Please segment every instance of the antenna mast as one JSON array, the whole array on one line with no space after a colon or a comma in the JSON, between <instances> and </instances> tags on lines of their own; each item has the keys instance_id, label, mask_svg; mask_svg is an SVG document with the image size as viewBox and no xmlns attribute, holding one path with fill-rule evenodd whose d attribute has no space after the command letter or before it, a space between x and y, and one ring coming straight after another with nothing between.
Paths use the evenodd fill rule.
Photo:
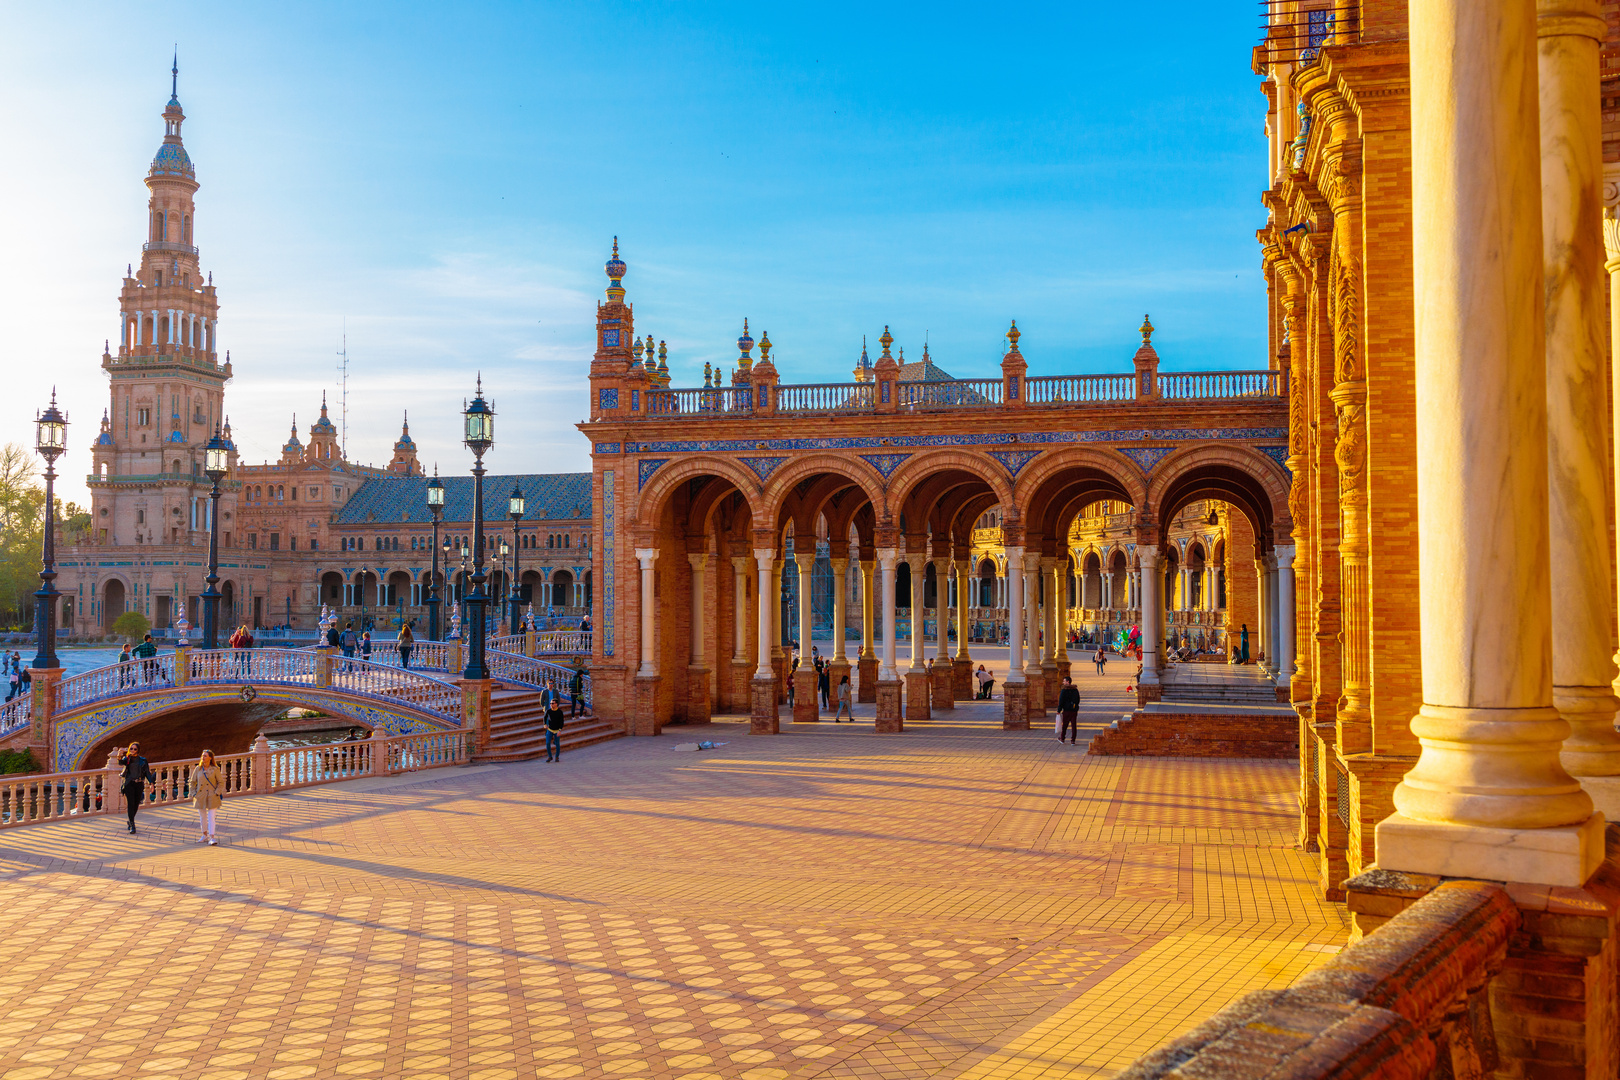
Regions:
<instances>
[{"instance_id":1,"label":"antenna mast","mask_svg":"<svg viewBox=\"0 0 1620 1080\"><path fill-rule=\"evenodd\" d=\"M340 399L341 415L340 452L346 461L347 392L347 377L348 357L346 343L346 315L343 321L342 347L337 354L340 358Z\"/></svg>"}]
</instances>

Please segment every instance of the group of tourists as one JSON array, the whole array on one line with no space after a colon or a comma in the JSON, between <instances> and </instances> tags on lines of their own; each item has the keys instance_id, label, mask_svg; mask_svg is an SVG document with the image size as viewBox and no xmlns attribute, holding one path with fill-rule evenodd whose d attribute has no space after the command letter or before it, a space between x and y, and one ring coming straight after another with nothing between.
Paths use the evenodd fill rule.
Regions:
<instances>
[{"instance_id":1,"label":"group of tourists","mask_svg":"<svg viewBox=\"0 0 1620 1080\"><path fill-rule=\"evenodd\" d=\"M4 668L9 684L9 688L5 700L9 702L20 695L30 693L32 680L28 668L24 666L19 652L14 651L8 655L0 653L0 661L3 661Z\"/></svg>"}]
</instances>

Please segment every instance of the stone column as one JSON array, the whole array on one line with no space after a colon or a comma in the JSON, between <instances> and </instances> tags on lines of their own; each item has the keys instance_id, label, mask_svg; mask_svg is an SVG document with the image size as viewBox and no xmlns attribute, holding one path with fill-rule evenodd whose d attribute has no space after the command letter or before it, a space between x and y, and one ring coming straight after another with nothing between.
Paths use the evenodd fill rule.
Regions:
<instances>
[{"instance_id":1,"label":"stone column","mask_svg":"<svg viewBox=\"0 0 1620 1080\"><path fill-rule=\"evenodd\" d=\"M1024 628L1024 612L1020 573L1010 573L1005 577L1008 591L1006 606L1009 624L1008 669L1003 687L1004 705L1003 729L1027 730L1030 726L1027 713L1028 687L1024 672L1025 667L1023 642ZM1023 548L1009 545L1005 550L1009 567L1020 567L1023 559Z\"/></svg>"},{"instance_id":2,"label":"stone column","mask_svg":"<svg viewBox=\"0 0 1620 1080\"><path fill-rule=\"evenodd\" d=\"M973 666L969 642L970 631L968 614L970 593L977 583L969 575L971 563L967 562L952 561L957 583L956 625L957 633L957 648L953 664L954 671L953 694L956 699L965 700L971 699L976 692L972 679Z\"/></svg>"},{"instance_id":3,"label":"stone column","mask_svg":"<svg viewBox=\"0 0 1620 1080\"><path fill-rule=\"evenodd\" d=\"M812 599L810 586L815 556L813 547L809 553L795 551L794 560L797 569L799 621L799 667L793 674L795 687L793 713L793 722L819 722L819 707L816 670L811 660L813 622Z\"/></svg>"},{"instance_id":4,"label":"stone column","mask_svg":"<svg viewBox=\"0 0 1620 1080\"><path fill-rule=\"evenodd\" d=\"M849 587L848 559L835 559L831 563L835 583L834 596L833 629L834 643L829 673L830 700L836 703L839 687L843 678L851 672L846 653L847 592Z\"/></svg>"},{"instance_id":5,"label":"stone column","mask_svg":"<svg viewBox=\"0 0 1620 1080\"><path fill-rule=\"evenodd\" d=\"M732 556L733 578L733 651L730 663L731 673L730 696L726 703L729 710L734 712L742 708L751 708L749 685L753 670L753 664L748 654L747 633L749 614L747 581L753 560L747 556Z\"/></svg>"},{"instance_id":6,"label":"stone column","mask_svg":"<svg viewBox=\"0 0 1620 1080\"><path fill-rule=\"evenodd\" d=\"M1606 32L1599 0L1538 0L1541 165L1551 565L1553 705L1572 727L1560 754L1565 768L1578 778L1606 819L1620 818L1620 734L1616 733L1615 663L1608 646L1612 635L1608 455L1608 419L1602 392L1606 361L1602 210L1603 177L1599 51Z\"/></svg>"},{"instance_id":7,"label":"stone column","mask_svg":"<svg viewBox=\"0 0 1620 1080\"><path fill-rule=\"evenodd\" d=\"M757 666L750 684L751 718L751 734L775 734L779 732L778 698L771 639L775 603L771 588L774 577L775 551L771 548L755 548L754 555L757 567Z\"/></svg>"},{"instance_id":8,"label":"stone column","mask_svg":"<svg viewBox=\"0 0 1620 1080\"><path fill-rule=\"evenodd\" d=\"M875 694L876 710L875 731L882 733L895 733L903 730L901 711L901 681L896 665L896 595L898 550L893 547L878 549L879 580L877 601L881 608L883 641Z\"/></svg>"},{"instance_id":9,"label":"stone column","mask_svg":"<svg viewBox=\"0 0 1620 1080\"><path fill-rule=\"evenodd\" d=\"M1294 551L1293 546L1279 546L1276 550L1277 569L1276 574L1277 590L1276 603L1278 626L1278 655L1276 685L1280 702L1290 700L1292 678L1296 670L1297 625L1295 604Z\"/></svg>"},{"instance_id":10,"label":"stone column","mask_svg":"<svg viewBox=\"0 0 1620 1080\"><path fill-rule=\"evenodd\" d=\"M1025 611L1024 618L1028 641L1024 671L1027 688L1026 716L1032 720L1045 716L1045 677L1042 669L1043 647L1041 640L1042 617L1039 594L1040 558L1039 554L1027 553L1023 556L1021 569Z\"/></svg>"},{"instance_id":11,"label":"stone column","mask_svg":"<svg viewBox=\"0 0 1620 1080\"><path fill-rule=\"evenodd\" d=\"M1055 707L1060 678L1058 658L1061 647L1058 613L1062 609L1063 599L1060 587L1062 580L1058 573L1058 559L1045 557L1041 562L1040 569L1046 584L1046 600L1042 612L1044 639L1041 661L1043 688L1043 703Z\"/></svg>"},{"instance_id":12,"label":"stone column","mask_svg":"<svg viewBox=\"0 0 1620 1080\"><path fill-rule=\"evenodd\" d=\"M874 560L860 560L859 565L862 583L861 595L862 613L862 644L858 660L857 701L861 703L871 703L876 701L879 664L874 644L876 625L874 601L876 590L876 565Z\"/></svg>"},{"instance_id":13,"label":"stone column","mask_svg":"<svg viewBox=\"0 0 1620 1080\"><path fill-rule=\"evenodd\" d=\"M954 710L955 667L949 655L948 642L951 611L950 596L951 562L947 559L934 559L933 564L936 575L936 654L929 671L930 687L930 707L934 710Z\"/></svg>"},{"instance_id":14,"label":"stone column","mask_svg":"<svg viewBox=\"0 0 1620 1080\"><path fill-rule=\"evenodd\" d=\"M712 716L712 703L710 693L710 670L706 664L706 636L704 628L704 611L706 596L704 584L709 556L705 553L687 553L691 568L691 598L690 657L687 674L687 723L708 723Z\"/></svg>"},{"instance_id":15,"label":"stone column","mask_svg":"<svg viewBox=\"0 0 1620 1080\"><path fill-rule=\"evenodd\" d=\"M1138 581L1142 651L1142 670L1138 682L1138 704L1160 700L1162 692L1158 670L1158 656L1163 634L1160 614L1158 553L1155 545L1139 545L1136 551L1141 562Z\"/></svg>"},{"instance_id":16,"label":"stone column","mask_svg":"<svg viewBox=\"0 0 1620 1080\"><path fill-rule=\"evenodd\" d=\"M929 676L924 657L925 634L924 625L924 598L926 559L919 553L908 553L906 560L910 570L911 592L911 654L910 665L904 675L905 691L905 720L910 721L929 720Z\"/></svg>"},{"instance_id":17,"label":"stone column","mask_svg":"<svg viewBox=\"0 0 1620 1080\"><path fill-rule=\"evenodd\" d=\"M657 548L639 548L634 551L640 565L640 607L639 666L636 674L638 678L657 677L658 669L655 653L655 627L654 568L658 553Z\"/></svg>"},{"instance_id":18,"label":"stone column","mask_svg":"<svg viewBox=\"0 0 1620 1080\"><path fill-rule=\"evenodd\" d=\"M1410 9L1415 310L1416 434L1421 641L1424 704L1410 726L1422 745L1421 757L1394 792L1396 812L1377 826L1377 860L1381 869L1580 887L1604 858L1603 817L1558 759L1570 725L1553 709L1548 509L1547 402L1540 184L1535 149L1527 135L1538 130L1534 7L1527 1L1415 0Z\"/></svg>"}]
</instances>

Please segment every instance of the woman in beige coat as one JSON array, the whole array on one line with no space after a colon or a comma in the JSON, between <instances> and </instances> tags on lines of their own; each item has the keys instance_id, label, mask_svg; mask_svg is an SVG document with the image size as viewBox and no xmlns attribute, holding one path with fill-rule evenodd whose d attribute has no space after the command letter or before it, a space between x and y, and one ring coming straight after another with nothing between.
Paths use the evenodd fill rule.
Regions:
<instances>
[{"instance_id":1,"label":"woman in beige coat","mask_svg":"<svg viewBox=\"0 0 1620 1080\"><path fill-rule=\"evenodd\" d=\"M190 787L194 795L194 804L198 812L201 833L198 842L217 846L215 831L216 810L221 806L224 786L223 770L216 764L212 750L203 750L197 764L192 768L190 776Z\"/></svg>"}]
</instances>

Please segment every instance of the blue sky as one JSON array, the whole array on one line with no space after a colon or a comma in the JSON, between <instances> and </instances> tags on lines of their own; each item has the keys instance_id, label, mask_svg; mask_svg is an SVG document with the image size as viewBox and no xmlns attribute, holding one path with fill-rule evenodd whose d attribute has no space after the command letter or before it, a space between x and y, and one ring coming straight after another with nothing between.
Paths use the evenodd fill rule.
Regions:
<instances>
[{"instance_id":1,"label":"blue sky","mask_svg":"<svg viewBox=\"0 0 1620 1080\"><path fill-rule=\"evenodd\" d=\"M0 79L13 166L0 175L0 192L13 213L0 274L7 393L0 395L0 438L19 439L54 381L77 422L65 473L81 478L107 391L97 363L103 339L116 335L118 281L144 238L145 170L160 141L171 47L179 40L186 141L199 177L197 241L221 295L221 338L238 372L226 399L246 459L275 458L294 410L307 428L325 388L337 402L336 352L348 325L350 456L383 464L406 408L425 460L465 469L456 413L480 368L501 412L491 467L504 473L586 469L588 447L572 425L584 416L593 313L612 236L619 235L639 332L669 341L675 386L697 384L705 361L730 367L743 317L771 336L783 382L839 381L886 324L912 359L928 337L935 361L959 378L993 375L1009 320L1017 317L1032 374L1127 369L1145 311L1167 370L1264 366L1264 295L1253 231L1264 222L1264 102L1247 62L1258 24L1251 6L1206 9L1190 32L1124 4L995 5L347 4L168 5L6 5L0 12Z\"/></svg>"}]
</instances>

